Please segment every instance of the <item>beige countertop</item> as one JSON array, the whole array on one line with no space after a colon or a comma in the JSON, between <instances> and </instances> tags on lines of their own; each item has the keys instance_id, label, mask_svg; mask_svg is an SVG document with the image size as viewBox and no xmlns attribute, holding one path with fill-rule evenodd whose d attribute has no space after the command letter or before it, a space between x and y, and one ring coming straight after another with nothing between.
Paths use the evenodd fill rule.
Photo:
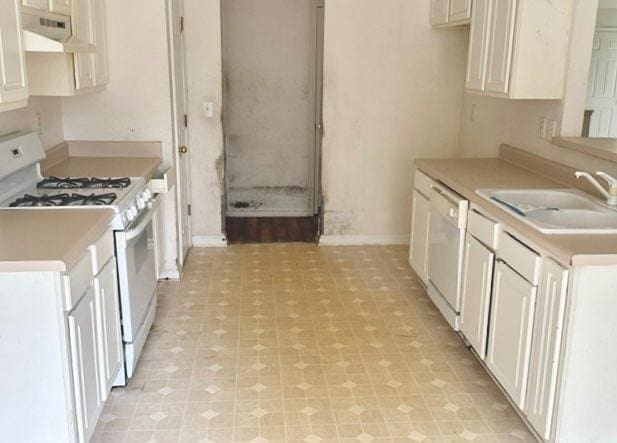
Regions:
<instances>
[{"instance_id":1,"label":"beige countertop","mask_svg":"<svg viewBox=\"0 0 617 443\"><path fill-rule=\"evenodd\" d=\"M493 205L475 193L476 189L489 188L566 188L563 184L500 159L420 159L415 162L419 169L452 189L468 199L488 215L521 234L538 247L544 250L557 261L565 265L584 266L601 265L617 265L617 235L547 235L539 232L518 220L507 212Z\"/></svg>"},{"instance_id":2,"label":"beige countertop","mask_svg":"<svg viewBox=\"0 0 617 443\"><path fill-rule=\"evenodd\" d=\"M67 177L85 176L108 177L143 177L147 180L151 179L161 162L160 157L68 157L62 160L58 163L44 170L42 174L46 176Z\"/></svg>"},{"instance_id":3,"label":"beige countertop","mask_svg":"<svg viewBox=\"0 0 617 443\"><path fill-rule=\"evenodd\" d=\"M0 272L50 271L59 272L70 270L77 262L90 245L94 243L109 227L115 212L110 208L66 209L8 209L0 211Z\"/></svg>"}]
</instances>

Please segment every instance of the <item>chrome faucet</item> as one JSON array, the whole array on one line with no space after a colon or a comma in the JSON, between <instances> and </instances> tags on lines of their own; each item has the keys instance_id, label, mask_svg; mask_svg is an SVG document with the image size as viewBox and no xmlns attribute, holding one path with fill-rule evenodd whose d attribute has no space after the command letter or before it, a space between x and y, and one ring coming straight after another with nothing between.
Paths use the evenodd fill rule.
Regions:
<instances>
[{"instance_id":1,"label":"chrome faucet","mask_svg":"<svg viewBox=\"0 0 617 443\"><path fill-rule=\"evenodd\" d=\"M617 206L617 179L606 173L601 171L596 172L596 175L605 180L608 184L608 191L590 174L586 172L581 171L577 171L575 174L576 178L580 179L582 177L586 178L606 199L607 204L613 206Z\"/></svg>"}]
</instances>

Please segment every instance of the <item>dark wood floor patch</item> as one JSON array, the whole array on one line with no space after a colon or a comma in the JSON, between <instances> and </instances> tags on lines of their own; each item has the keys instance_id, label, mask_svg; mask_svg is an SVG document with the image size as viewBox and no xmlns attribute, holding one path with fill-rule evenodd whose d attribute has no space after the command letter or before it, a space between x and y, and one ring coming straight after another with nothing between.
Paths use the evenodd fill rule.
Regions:
<instances>
[{"instance_id":1,"label":"dark wood floor patch","mask_svg":"<svg viewBox=\"0 0 617 443\"><path fill-rule=\"evenodd\" d=\"M228 242L233 243L263 243L286 242L316 242L318 226L318 221L317 217L226 217L226 234Z\"/></svg>"}]
</instances>

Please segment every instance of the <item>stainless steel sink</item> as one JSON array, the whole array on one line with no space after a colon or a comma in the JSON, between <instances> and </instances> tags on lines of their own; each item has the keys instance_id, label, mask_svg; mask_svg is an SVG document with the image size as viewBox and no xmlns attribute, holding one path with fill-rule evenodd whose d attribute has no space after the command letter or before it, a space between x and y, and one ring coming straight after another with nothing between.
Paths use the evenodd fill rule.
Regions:
<instances>
[{"instance_id":1,"label":"stainless steel sink","mask_svg":"<svg viewBox=\"0 0 617 443\"><path fill-rule=\"evenodd\" d=\"M518 189L514 190L494 189L482 189L476 191L477 194L540 232L547 234L608 234L617 233L617 210L597 202L578 190L564 189Z\"/></svg>"}]
</instances>

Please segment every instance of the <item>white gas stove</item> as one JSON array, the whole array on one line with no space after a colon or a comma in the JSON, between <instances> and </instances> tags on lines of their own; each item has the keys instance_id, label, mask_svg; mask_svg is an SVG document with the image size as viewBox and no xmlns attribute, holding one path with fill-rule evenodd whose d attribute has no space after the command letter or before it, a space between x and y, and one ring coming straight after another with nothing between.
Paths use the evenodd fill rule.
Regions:
<instances>
[{"instance_id":1,"label":"white gas stove","mask_svg":"<svg viewBox=\"0 0 617 443\"><path fill-rule=\"evenodd\" d=\"M92 207L109 207L116 213L111 225L114 231L125 357L125 377L122 384L132 375L154 319L156 304L156 288L157 284L154 245L154 233L153 222L158 203L149 190L144 179L140 177L42 177L40 163L46 156L36 133L16 133L0 139L0 210L27 209L32 211L81 207L85 210Z\"/></svg>"}]
</instances>

